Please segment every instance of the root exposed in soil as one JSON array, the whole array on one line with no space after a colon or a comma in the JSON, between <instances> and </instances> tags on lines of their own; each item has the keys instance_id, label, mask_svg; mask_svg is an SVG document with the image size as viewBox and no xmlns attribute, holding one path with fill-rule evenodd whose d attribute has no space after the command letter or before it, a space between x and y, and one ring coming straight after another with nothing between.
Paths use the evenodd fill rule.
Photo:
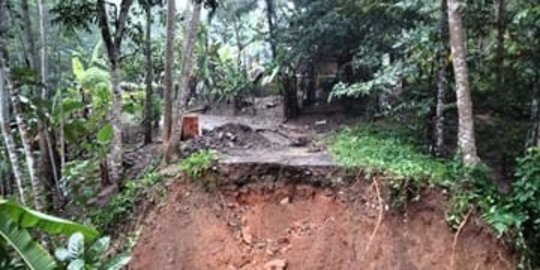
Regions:
<instances>
[{"instance_id":1,"label":"root exposed in soil","mask_svg":"<svg viewBox=\"0 0 540 270\"><path fill-rule=\"evenodd\" d=\"M340 269L450 269L454 235L444 221L444 197L437 191L427 192L420 202L413 202L408 205L406 218L401 214L384 211L384 219L380 220L381 200L370 192L365 181L341 188L317 187L303 183L293 183L281 180L270 185L254 183L237 186L229 184L211 192L206 192L190 184L178 184L173 188L166 204L148 217L148 222L135 249L130 269ZM486 229L472 221L461 230L455 253L455 269L511 269L512 257Z\"/></svg>"}]
</instances>

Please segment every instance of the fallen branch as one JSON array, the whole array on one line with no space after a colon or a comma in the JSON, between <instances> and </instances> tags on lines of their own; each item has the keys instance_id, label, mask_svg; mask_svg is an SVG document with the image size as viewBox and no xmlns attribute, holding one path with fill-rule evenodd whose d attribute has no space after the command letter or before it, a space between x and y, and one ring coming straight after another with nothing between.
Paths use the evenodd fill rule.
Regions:
<instances>
[{"instance_id":1,"label":"fallen branch","mask_svg":"<svg viewBox=\"0 0 540 270\"><path fill-rule=\"evenodd\" d=\"M459 236L462 231L467 223L471 214L472 214L473 210L473 208L470 208L464 219L461 223L456 232L454 236L451 259L451 268L455 268L455 259L456 249L458 241Z\"/></svg>"},{"instance_id":2,"label":"fallen branch","mask_svg":"<svg viewBox=\"0 0 540 270\"><path fill-rule=\"evenodd\" d=\"M374 185L376 190L379 206L379 213L377 223L371 235L364 251L361 257L361 261L363 261L368 253L375 236L379 229L382 222L383 217L384 213L384 208L382 198L380 192L379 186L377 180L374 180Z\"/></svg>"}]
</instances>

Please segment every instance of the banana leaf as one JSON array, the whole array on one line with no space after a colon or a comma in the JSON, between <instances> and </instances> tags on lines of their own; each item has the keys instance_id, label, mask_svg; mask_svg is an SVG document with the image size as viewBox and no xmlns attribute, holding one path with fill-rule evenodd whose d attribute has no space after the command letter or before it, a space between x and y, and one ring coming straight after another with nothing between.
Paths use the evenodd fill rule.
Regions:
<instances>
[{"instance_id":1,"label":"banana leaf","mask_svg":"<svg viewBox=\"0 0 540 270\"><path fill-rule=\"evenodd\" d=\"M0 211L0 241L4 241L8 243L24 261L29 268L33 270L51 270L56 268L56 264L54 260L46 250L36 242L32 238L30 234L26 229L19 227L17 223L11 216L4 212Z\"/></svg>"},{"instance_id":2,"label":"banana leaf","mask_svg":"<svg viewBox=\"0 0 540 270\"><path fill-rule=\"evenodd\" d=\"M0 212L8 216L22 228L36 228L42 231L52 234L60 234L69 236L77 232L83 233L85 242L93 242L100 234L93 228L66 220L35 211L19 205L11 201L3 199L0 199Z\"/></svg>"}]
</instances>

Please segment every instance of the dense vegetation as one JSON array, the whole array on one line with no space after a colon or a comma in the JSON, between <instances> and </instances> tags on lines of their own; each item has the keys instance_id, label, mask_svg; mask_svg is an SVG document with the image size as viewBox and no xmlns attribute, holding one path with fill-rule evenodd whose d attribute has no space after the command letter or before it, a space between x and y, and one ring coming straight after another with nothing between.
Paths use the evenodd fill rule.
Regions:
<instances>
[{"instance_id":1,"label":"dense vegetation","mask_svg":"<svg viewBox=\"0 0 540 270\"><path fill-rule=\"evenodd\" d=\"M128 263L124 255L107 264L108 239L84 233L95 229L40 214L45 213L79 221L114 236L119 217L132 217L139 199L161 184L161 176L153 170L158 164L175 162L180 134L178 119L196 105L232 104L238 113L250 97L281 94L286 118L300 117L303 108L324 103L340 104L347 114L362 118L357 127L335 134L330 149L345 166L393 176L391 186L398 205L428 184L447 189L452 203L447 215L450 226L458 225L469 209L476 209L488 224L519 251L521 269L540 268L540 7L537 0L231 0L162 1L158 0L80 0L58 1L0 0L0 236L0 269L16 269L23 263L38 270L73 265L74 269L114 269ZM132 150L161 140L161 156L156 156L151 166L137 175L126 177L124 159ZM194 178L214 162L213 152L200 152L181 162L181 169ZM48 234L72 236L56 257L46 253L63 245L62 239ZM94 254L81 252L84 240ZM17 218L19 212L29 216L31 221ZM106 199L108 207L98 207Z\"/></svg>"}]
</instances>

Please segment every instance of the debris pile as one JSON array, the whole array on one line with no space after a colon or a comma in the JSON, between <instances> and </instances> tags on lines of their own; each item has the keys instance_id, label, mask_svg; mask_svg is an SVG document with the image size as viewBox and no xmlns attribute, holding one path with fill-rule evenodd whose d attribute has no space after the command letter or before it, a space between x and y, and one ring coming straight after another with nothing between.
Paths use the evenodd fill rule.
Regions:
<instances>
[{"instance_id":1,"label":"debris pile","mask_svg":"<svg viewBox=\"0 0 540 270\"><path fill-rule=\"evenodd\" d=\"M220 126L208 131L203 130L202 135L196 138L186 141L182 146L182 154L187 155L201 149L210 149L223 151L235 149L254 149L271 147L272 143L265 137L246 125L235 123L227 123L227 124Z\"/></svg>"}]
</instances>

